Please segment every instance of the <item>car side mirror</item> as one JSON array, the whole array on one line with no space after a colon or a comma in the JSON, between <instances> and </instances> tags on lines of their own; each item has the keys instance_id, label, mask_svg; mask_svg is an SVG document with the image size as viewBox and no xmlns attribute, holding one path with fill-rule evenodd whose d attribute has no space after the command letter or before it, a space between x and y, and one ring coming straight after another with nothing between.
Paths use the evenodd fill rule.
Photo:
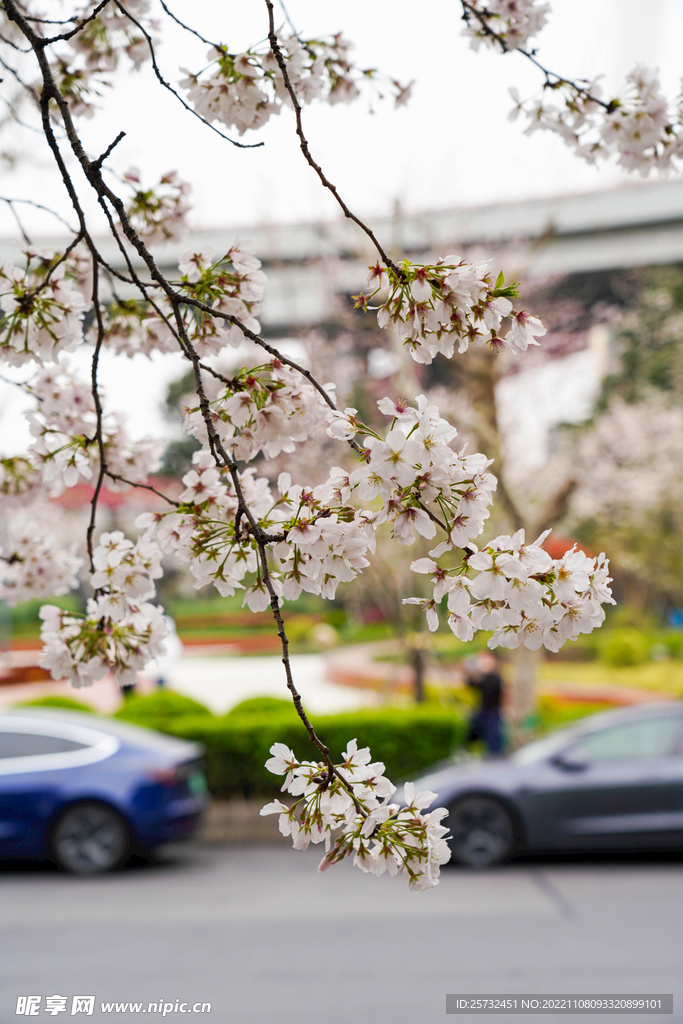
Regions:
<instances>
[{"instance_id":1,"label":"car side mirror","mask_svg":"<svg viewBox=\"0 0 683 1024\"><path fill-rule=\"evenodd\" d=\"M560 753L550 759L551 764L563 771L575 773L585 771L588 767L587 762L578 759L569 754Z\"/></svg>"}]
</instances>

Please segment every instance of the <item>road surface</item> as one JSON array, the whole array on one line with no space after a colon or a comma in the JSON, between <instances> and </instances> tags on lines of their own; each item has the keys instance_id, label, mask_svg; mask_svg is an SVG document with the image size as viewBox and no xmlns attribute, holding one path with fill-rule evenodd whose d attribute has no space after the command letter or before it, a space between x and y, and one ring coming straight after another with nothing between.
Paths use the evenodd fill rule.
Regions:
<instances>
[{"instance_id":1,"label":"road surface","mask_svg":"<svg viewBox=\"0 0 683 1024\"><path fill-rule=\"evenodd\" d=\"M520 862L482 874L448 868L435 891L410 894L401 880L369 877L345 864L319 875L315 870L320 851L295 852L283 845L169 847L158 864L141 864L100 879L75 879L50 869L0 868L0 1022L16 1021L17 996L42 995L39 1020L70 1020L73 995L96 995L94 1019L148 1021L163 1017L161 1011L102 1013L101 1002L211 1003L211 1014L188 1018L245 1024L426 1024L448 1020L564 1021L683 1021L683 859L675 857L586 863L545 860ZM674 993L674 1016L587 1016L445 1017L445 996L447 992L498 993L526 993ZM65 1014L46 1015L45 996L69 997ZM165 1019L188 1019L174 1009Z\"/></svg>"}]
</instances>

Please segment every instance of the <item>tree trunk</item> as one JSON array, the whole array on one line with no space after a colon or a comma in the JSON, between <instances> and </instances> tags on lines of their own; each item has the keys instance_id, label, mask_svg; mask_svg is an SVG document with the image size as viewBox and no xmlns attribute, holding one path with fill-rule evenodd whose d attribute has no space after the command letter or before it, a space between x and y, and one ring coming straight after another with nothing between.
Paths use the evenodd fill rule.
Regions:
<instances>
[{"instance_id":1,"label":"tree trunk","mask_svg":"<svg viewBox=\"0 0 683 1024\"><path fill-rule=\"evenodd\" d=\"M416 647L411 650L411 659L414 672L414 692L415 702L419 704L425 702L425 688L424 684L425 672L425 659L423 649Z\"/></svg>"},{"instance_id":2,"label":"tree trunk","mask_svg":"<svg viewBox=\"0 0 683 1024\"><path fill-rule=\"evenodd\" d=\"M532 719L536 706L536 680L542 657L541 650L534 651L520 646L511 652L511 667L510 694L507 704L512 736L512 744L515 748L523 741L533 723Z\"/></svg>"}]
</instances>

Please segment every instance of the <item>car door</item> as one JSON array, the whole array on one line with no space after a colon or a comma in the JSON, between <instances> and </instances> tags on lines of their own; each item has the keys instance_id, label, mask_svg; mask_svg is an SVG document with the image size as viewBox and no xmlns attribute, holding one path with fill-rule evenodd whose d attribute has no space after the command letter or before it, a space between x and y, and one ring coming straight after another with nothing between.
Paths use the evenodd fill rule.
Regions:
<instances>
[{"instance_id":1,"label":"car door","mask_svg":"<svg viewBox=\"0 0 683 1024\"><path fill-rule=\"evenodd\" d=\"M611 725L584 735L553 756L536 765L525 781L520 799L524 804L531 845L537 847L600 847L631 848L683 843L683 757L681 753L681 716L661 714Z\"/></svg>"},{"instance_id":2,"label":"car door","mask_svg":"<svg viewBox=\"0 0 683 1024\"><path fill-rule=\"evenodd\" d=\"M0 856L7 858L39 855L44 851L45 829L60 801L60 789L66 772L101 759L119 747L118 741L101 733L69 723L20 718L0 716Z\"/></svg>"}]
</instances>

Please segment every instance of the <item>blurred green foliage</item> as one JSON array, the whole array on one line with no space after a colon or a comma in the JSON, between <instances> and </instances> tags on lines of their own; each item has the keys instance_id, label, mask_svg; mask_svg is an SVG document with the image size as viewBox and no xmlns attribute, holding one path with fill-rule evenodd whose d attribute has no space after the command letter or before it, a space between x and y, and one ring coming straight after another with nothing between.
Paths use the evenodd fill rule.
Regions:
<instances>
[{"instance_id":1,"label":"blurred green foliage","mask_svg":"<svg viewBox=\"0 0 683 1024\"><path fill-rule=\"evenodd\" d=\"M66 697L55 695L51 696L50 695L18 703L12 707L38 707L59 708L63 709L90 713L94 713L93 708L89 705L79 701Z\"/></svg>"},{"instance_id":2,"label":"blurred green foliage","mask_svg":"<svg viewBox=\"0 0 683 1024\"><path fill-rule=\"evenodd\" d=\"M651 646L646 636L641 632L634 629L623 628L619 629L606 631L604 635L600 637L599 650L600 659L608 664L616 666L640 665L647 660Z\"/></svg>"},{"instance_id":3,"label":"blurred green foliage","mask_svg":"<svg viewBox=\"0 0 683 1024\"><path fill-rule=\"evenodd\" d=\"M113 717L125 721L161 731L167 731L167 727L175 720L190 715L199 715L212 716L210 710L204 705L175 691L160 689L153 693L144 695L135 693L128 697Z\"/></svg>"}]
</instances>

